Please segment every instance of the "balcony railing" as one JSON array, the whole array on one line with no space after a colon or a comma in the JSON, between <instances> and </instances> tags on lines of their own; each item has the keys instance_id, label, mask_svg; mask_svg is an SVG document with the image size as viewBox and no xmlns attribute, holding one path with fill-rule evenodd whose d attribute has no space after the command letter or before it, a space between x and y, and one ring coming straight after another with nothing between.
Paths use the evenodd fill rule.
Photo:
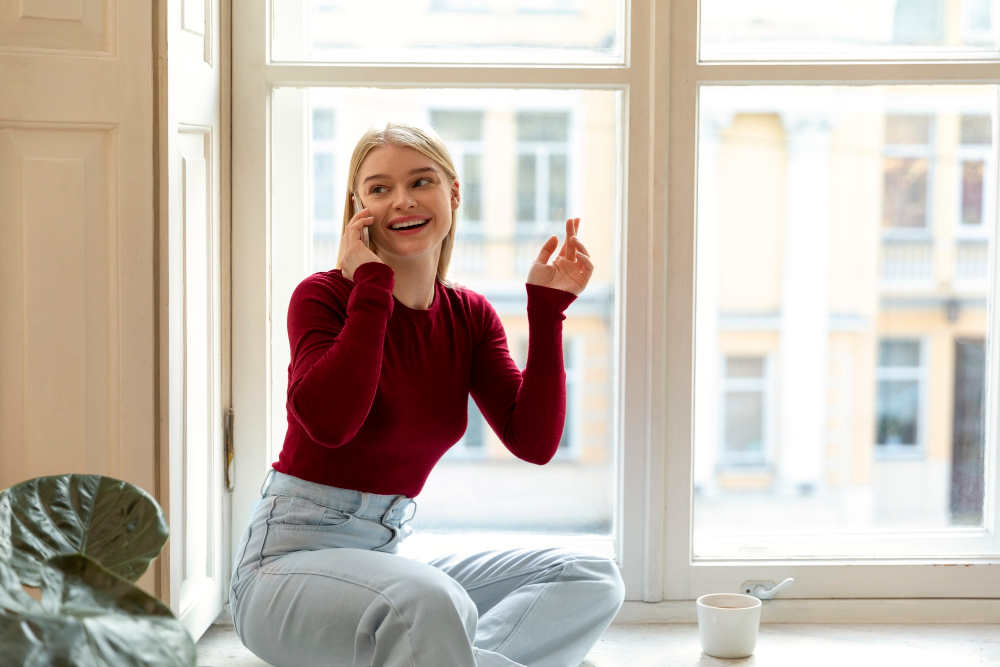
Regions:
<instances>
[{"instance_id":1,"label":"balcony railing","mask_svg":"<svg viewBox=\"0 0 1000 667\"><path fill-rule=\"evenodd\" d=\"M905 240L883 239L881 248L880 273L882 280L888 282L904 282L908 283L932 281L934 276L934 243L932 239L920 240Z\"/></svg>"}]
</instances>

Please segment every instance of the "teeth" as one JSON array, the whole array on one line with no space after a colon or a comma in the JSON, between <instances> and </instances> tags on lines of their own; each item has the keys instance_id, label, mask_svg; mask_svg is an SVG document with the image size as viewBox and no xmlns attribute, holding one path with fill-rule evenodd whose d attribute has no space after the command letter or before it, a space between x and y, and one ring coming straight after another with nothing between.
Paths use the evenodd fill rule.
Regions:
<instances>
[{"instance_id":1,"label":"teeth","mask_svg":"<svg viewBox=\"0 0 1000 667\"><path fill-rule=\"evenodd\" d=\"M390 228L394 230L403 229L424 224L428 220L414 220L409 222L400 223L396 225L392 225Z\"/></svg>"}]
</instances>

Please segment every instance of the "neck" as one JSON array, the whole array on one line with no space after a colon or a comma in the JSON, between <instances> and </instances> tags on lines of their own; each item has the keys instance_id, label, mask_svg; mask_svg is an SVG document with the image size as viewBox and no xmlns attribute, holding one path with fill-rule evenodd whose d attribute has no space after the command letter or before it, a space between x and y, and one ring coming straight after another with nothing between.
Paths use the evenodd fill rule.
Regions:
<instances>
[{"instance_id":1,"label":"neck","mask_svg":"<svg viewBox=\"0 0 1000 667\"><path fill-rule=\"evenodd\" d=\"M438 251L428 256L420 257L401 257L389 255L385 256L380 255L380 259L391 267L394 273L394 284L393 295L400 302L409 308L416 310L428 310L433 302L440 249Z\"/></svg>"}]
</instances>

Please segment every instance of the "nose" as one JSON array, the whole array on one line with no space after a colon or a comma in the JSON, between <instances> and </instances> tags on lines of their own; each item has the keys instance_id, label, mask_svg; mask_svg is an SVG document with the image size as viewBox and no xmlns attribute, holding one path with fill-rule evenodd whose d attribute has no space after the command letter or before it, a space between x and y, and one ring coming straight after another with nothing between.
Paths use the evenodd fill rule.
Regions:
<instances>
[{"instance_id":1,"label":"nose","mask_svg":"<svg viewBox=\"0 0 1000 667\"><path fill-rule=\"evenodd\" d=\"M393 195L392 207L396 210L401 210L414 207L416 203L408 188L397 188Z\"/></svg>"}]
</instances>

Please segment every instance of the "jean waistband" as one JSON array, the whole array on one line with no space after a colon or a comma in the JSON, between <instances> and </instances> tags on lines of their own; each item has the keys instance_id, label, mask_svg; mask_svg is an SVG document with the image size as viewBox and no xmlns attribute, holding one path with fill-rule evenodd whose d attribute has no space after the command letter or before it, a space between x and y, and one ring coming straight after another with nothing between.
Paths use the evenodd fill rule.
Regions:
<instances>
[{"instance_id":1,"label":"jean waistband","mask_svg":"<svg viewBox=\"0 0 1000 667\"><path fill-rule=\"evenodd\" d=\"M377 519L382 521L404 523L413 517L417 506L414 500L403 495L382 495L320 484L282 473L270 468L261 487L261 494L281 495L298 497L320 505L348 513L357 517ZM411 505L414 509L407 518L402 519Z\"/></svg>"}]
</instances>

